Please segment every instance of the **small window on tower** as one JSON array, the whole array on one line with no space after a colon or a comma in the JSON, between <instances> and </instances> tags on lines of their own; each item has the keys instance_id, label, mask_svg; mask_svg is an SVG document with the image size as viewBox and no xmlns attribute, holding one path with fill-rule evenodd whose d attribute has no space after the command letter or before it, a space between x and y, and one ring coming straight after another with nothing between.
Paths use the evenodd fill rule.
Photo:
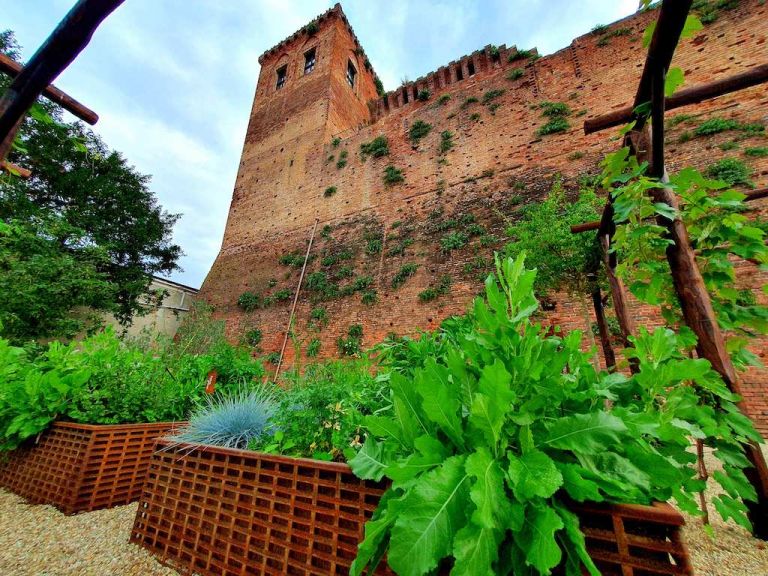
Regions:
<instances>
[{"instance_id":1,"label":"small window on tower","mask_svg":"<svg viewBox=\"0 0 768 576\"><path fill-rule=\"evenodd\" d=\"M276 73L277 75L276 85L276 89L281 89L284 85L286 80L287 72L287 65L284 65L278 68Z\"/></svg>"},{"instance_id":2,"label":"small window on tower","mask_svg":"<svg viewBox=\"0 0 768 576\"><path fill-rule=\"evenodd\" d=\"M308 74L313 71L316 63L316 50L317 49L313 48L304 54L305 58L304 75Z\"/></svg>"},{"instance_id":3,"label":"small window on tower","mask_svg":"<svg viewBox=\"0 0 768 576\"><path fill-rule=\"evenodd\" d=\"M474 63L473 61L469 61L468 64L468 72L470 77L475 75L475 68Z\"/></svg>"},{"instance_id":4,"label":"small window on tower","mask_svg":"<svg viewBox=\"0 0 768 576\"><path fill-rule=\"evenodd\" d=\"M354 88L356 76L357 72L352 62L348 60L347 75L347 80L350 86Z\"/></svg>"}]
</instances>

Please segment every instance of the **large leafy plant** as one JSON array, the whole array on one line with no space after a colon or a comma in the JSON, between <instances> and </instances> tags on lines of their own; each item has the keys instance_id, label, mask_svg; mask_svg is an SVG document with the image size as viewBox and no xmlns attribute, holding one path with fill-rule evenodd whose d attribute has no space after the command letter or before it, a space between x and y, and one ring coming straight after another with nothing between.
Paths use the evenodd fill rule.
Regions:
<instances>
[{"instance_id":1,"label":"large leafy plant","mask_svg":"<svg viewBox=\"0 0 768 576\"><path fill-rule=\"evenodd\" d=\"M377 481L387 477L391 483L367 529L351 573L360 575L367 565L371 572L386 553L390 567L402 575L420 575L450 569L451 574L546 574L562 563L567 574L598 573L585 548L577 517L569 509L569 501L647 502L675 497L688 509L696 509L692 494L703 489L688 451L690 434L717 448L716 454L727 466L718 479L726 490L717 509L725 516L746 523L741 499L754 497L740 469L747 465L740 444L760 437L737 409L732 396L706 361L683 357L677 335L667 329L641 333L627 353L638 358L640 373L633 377L596 372L581 345L581 333L572 331L567 337L550 336L529 318L538 309L533 290L536 272L525 269L523 254L515 260L496 260L497 277L490 276L485 285L485 300L477 298L465 322L453 322L435 357L419 357L405 370L401 357L390 375L393 416L369 416L363 420L370 436L350 464L357 476Z\"/></svg>"}]
</instances>

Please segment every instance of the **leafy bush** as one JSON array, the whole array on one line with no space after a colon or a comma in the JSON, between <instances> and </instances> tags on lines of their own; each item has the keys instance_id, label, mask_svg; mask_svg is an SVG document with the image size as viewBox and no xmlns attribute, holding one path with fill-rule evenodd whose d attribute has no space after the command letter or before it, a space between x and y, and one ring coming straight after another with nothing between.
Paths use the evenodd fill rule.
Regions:
<instances>
[{"instance_id":1,"label":"leafy bush","mask_svg":"<svg viewBox=\"0 0 768 576\"><path fill-rule=\"evenodd\" d=\"M600 573L588 555L576 515L568 509L568 500L637 503L675 499L685 511L697 511L696 493L704 489L688 449L692 429L708 445L717 447L715 454L724 464L724 473L715 475L727 492L715 498L720 514L746 523L741 498L756 498L744 474L743 444L760 439L749 420L738 411L735 400L706 360L689 358L680 352L680 339L670 330L640 331L628 353L638 360L639 375L596 373L589 353L584 353L578 330L560 339L529 320L538 307L532 290L536 271L525 270L523 257L496 262L498 277L487 280L484 300L477 298L467 316L443 328L448 334L428 357L406 352L405 367L394 366L388 374L395 414L383 417L371 414L362 421L369 434L360 452L348 462L358 477L379 481L386 477L392 482L367 528L350 573L358 576L370 562L369 573L385 554L394 572L418 575L436 572L442 560L450 557L455 573L493 574L508 570L516 574L546 574L562 563L569 574L580 574L582 564L593 576ZM610 413L604 408L607 400L613 404Z\"/></svg>"},{"instance_id":2,"label":"leafy bush","mask_svg":"<svg viewBox=\"0 0 768 576\"><path fill-rule=\"evenodd\" d=\"M446 104L450 101L451 97L449 94L443 94L438 98L437 103L438 105L442 106Z\"/></svg>"},{"instance_id":3,"label":"leafy bush","mask_svg":"<svg viewBox=\"0 0 768 576\"><path fill-rule=\"evenodd\" d=\"M387 136L381 135L366 143L361 144L360 148L362 157L364 161L369 155L376 159L390 154Z\"/></svg>"},{"instance_id":4,"label":"leafy bush","mask_svg":"<svg viewBox=\"0 0 768 576\"><path fill-rule=\"evenodd\" d=\"M379 254L381 251L383 246L381 237L369 237L366 241L366 254L371 255Z\"/></svg>"},{"instance_id":5,"label":"leafy bush","mask_svg":"<svg viewBox=\"0 0 768 576\"><path fill-rule=\"evenodd\" d=\"M750 179L751 173L750 169L741 161L735 158L725 158L708 166L706 172L708 177L725 182L730 186L739 185L744 185L748 187L753 187L754 185Z\"/></svg>"},{"instance_id":6,"label":"leafy bush","mask_svg":"<svg viewBox=\"0 0 768 576\"><path fill-rule=\"evenodd\" d=\"M361 299L361 303L365 305L370 305L375 304L378 300L378 295L376 290L366 290L362 292Z\"/></svg>"},{"instance_id":7,"label":"leafy bush","mask_svg":"<svg viewBox=\"0 0 768 576\"><path fill-rule=\"evenodd\" d=\"M336 186L330 186L325 189L324 193L324 197L330 197L336 194L337 190Z\"/></svg>"},{"instance_id":8,"label":"leafy bush","mask_svg":"<svg viewBox=\"0 0 768 576\"><path fill-rule=\"evenodd\" d=\"M533 50L518 50L508 56L508 62L510 63L518 60L534 58L535 54Z\"/></svg>"},{"instance_id":9,"label":"leafy bush","mask_svg":"<svg viewBox=\"0 0 768 576\"><path fill-rule=\"evenodd\" d=\"M430 302L446 294L450 291L450 287L452 283L451 275L443 275L437 285L429 287L418 294L418 297L421 302Z\"/></svg>"},{"instance_id":10,"label":"leafy bush","mask_svg":"<svg viewBox=\"0 0 768 576\"><path fill-rule=\"evenodd\" d=\"M339 137L335 137L331 140L331 144L333 148L337 148L341 142L341 138Z\"/></svg>"},{"instance_id":11,"label":"leafy bush","mask_svg":"<svg viewBox=\"0 0 768 576\"><path fill-rule=\"evenodd\" d=\"M768 157L768 147L748 147L744 149L744 153L746 156L757 157Z\"/></svg>"},{"instance_id":12,"label":"leafy bush","mask_svg":"<svg viewBox=\"0 0 768 576\"><path fill-rule=\"evenodd\" d=\"M319 31L319 26L318 21L314 20L307 24L304 29L307 34L311 36L312 35L317 34Z\"/></svg>"},{"instance_id":13,"label":"leafy bush","mask_svg":"<svg viewBox=\"0 0 768 576\"><path fill-rule=\"evenodd\" d=\"M291 299L293 295L292 290L285 288L275 292L272 296L274 300L279 302L286 301Z\"/></svg>"},{"instance_id":14,"label":"leafy bush","mask_svg":"<svg viewBox=\"0 0 768 576\"><path fill-rule=\"evenodd\" d=\"M386 382L372 377L370 361L364 359L347 361L333 361L308 365L303 374L287 373L285 391L281 394L279 407L271 421L275 431L274 436L264 436L250 444L251 449L297 457L310 457L322 460L340 460L354 455L354 451L362 445L363 439L360 423L364 415L388 413L391 409Z\"/></svg>"},{"instance_id":15,"label":"leafy bush","mask_svg":"<svg viewBox=\"0 0 768 576\"><path fill-rule=\"evenodd\" d=\"M417 95L417 99L420 101L424 102L428 100L431 96L431 92L427 89L423 89L418 91Z\"/></svg>"},{"instance_id":16,"label":"leafy bush","mask_svg":"<svg viewBox=\"0 0 768 576\"><path fill-rule=\"evenodd\" d=\"M446 253L463 248L468 243L469 239L468 235L462 232L455 232L455 231L447 234L442 237L440 243L440 247L442 252Z\"/></svg>"},{"instance_id":17,"label":"leafy bush","mask_svg":"<svg viewBox=\"0 0 768 576\"><path fill-rule=\"evenodd\" d=\"M306 353L307 357L311 358L315 358L319 354L321 347L321 340L316 337L311 339L306 348Z\"/></svg>"},{"instance_id":18,"label":"leafy bush","mask_svg":"<svg viewBox=\"0 0 768 576\"><path fill-rule=\"evenodd\" d=\"M390 165L385 168L384 172L384 176L383 180L386 185L392 185L404 182L403 171L391 165Z\"/></svg>"},{"instance_id":19,"label":"leafy bush","mask_svg":"<svg viewBox=\"0 0 768 576\"><path fill-rule=\"evenodd\" d=\"M743 123L737 120L718 117L714 117L706 120L696 127L693 133L699 137L712 135L726 131L742 131L748 134L756 134L764 131L765 127L759 123Z\"/></svg>"},{"instance_id":20,"label":"leafy bush","mask_svg":"<svg viewBox=\"0 0 768 576\"><path fill-rule=\"evenodd\" d=\"M328 322L328 317L326 309L323 307L316 307L311 310L310 315L310 322L316 327L324 327Z\"/></svg>"},{"instance_id":21,"label":"leafy bush","mask_svg":"<svg viewBox=\"0 0 768 576\"><path fill-rule=\"evenodd\" d=\"M358 324L354 324L349 327L346 338L340 336L337 340L337 346L340 353L344 356L358 356L361 352L363 329L362 325Z\"/></svg>"},{"instance_id":22,"label":"leafy bush","mask_svg":"<svg viewBox=\"0 0 768 576\"><path fill-rule=\"evenodd\" d=\"M567 131L570 127L570 125L566 118L560 117L555 117L546 123L537 130L537 135L543 136Z\"/></svg>"},{"instance_id":23,"label":"leafy bush","mask_svg":"<svg viewBox=\"0 0 768 576\"><path fill-rule=\"evenodd\" d=\"M409 137L412 143L417 144L419 140L423 138L428 135L432 128L431 124L429 124L421 120L417 120L409 129Z\"/></svg>"},{"instance_id":24,"label":"leafy bush","mask_svg":"<svg viewBox=\"0 0 768 576\"><path fill-rule=\"evenodd\" d=\"M506 76L508 80L512 81L516 80L520 78L524 75L524 70L521 68L514 68L508 72L507 76Z\"/></svg>"},{"instance_id":25,"label":"leafy bush","mask_svg":"<svg viewBox=\"0 0 768 576\"><path fill-rule=\"evenodd\" d=\"M441 132L441 138L439 146L439 153L444 154L450 150L454 147L453 137L453 133L447 130Z\"/></svg>"},{"instance_id":26,"label":"leafy bush","mask_svg":"<svg viewBox=\"0 0 768 576\"><path fill-rule=\"evenodd\" d=\"M419 267L419 265L414 263L407 263L402 265L391 281L391 285L393 289L397 289L403 285L407 280L415 274Z\"/></svg>"},{"instance_id":27,"label":"leafy bush","mask_svg":"<svg viewBox=\"0 0 768 576\"><path fill-rule=\"evenodd\" d=\"M238 306L246 312L250 312L259 308L263 305L262 297L254 292L246 291L238 297Z\"/></svg>"},{"instance_id":28,"label":"leafy bush","mask_svg":"<svg viewBox=\"0 0 768 576\"><path fill-rule=\"evenodd\" d=\"M339 154L338 159L336 165L337 169L341 169L345 167L347 165L348 151L346 150L342 150Z\"/></svg>"},{"instance_id":29,"label":"leafy bush","mask_svg":"<svg viewBox=\"0 0 768 576\"><path fill-rule=\"evenodd\" d=\"M505 93L505 89L493 89L484 93L482 101L483 104L488 104Z\"/></svg>"},{"instance_id":30,"label":"leafy bush","mask_svg":"<svg viewBox=\"0 0 768 576\"><path fill-rule=\"evenodd\" d=\"M383 83L377 76L374 80L375 85L378 97L379 96L380 97L384 96L386 92L385 91Z\"/></svg>"},{"instance_id":31,"label":"leafy bush","mask_svg":"<svg viewBox=\"0 0 768 576\"><path fill-rule=\"evenodd\" d=\"M462 109L466 108L475 103L479 103L479 99L475 97L466 97L461 106Z\"/></svg>"},{"instance_id":32,"label":"leafy bush","mask_svg":"<svg viewBox=\"0 0 768 576\"><path fill-rule=\"evenodd\" d=\"M280 264L286 266L291 266L295 268L301 268L304 263L304 255L299 253L292 253L286 253L280 256L279 261Z\"/></svg>"},{"instance_id":33,"label":"leafy bush","mask_svg":"<svg viewBox=\"0 0 768 576\"><path fill-rule=\"evenodd\" d=\"M254 347L259 345L261 342L263 337L263 333L261 329L257 328L252 328L245 333L245 340L249 345Z\"/></svg>"},{"instance_id":34,"label":"leafy bush","mask_svg":"<svg viewBox=\"0 0 768 576\"><path fill-rule=\"evenodd\" d=\"M469 118L471 121L476 122L480 120L481 119L481 115L478 113L474 113L470 115Z\"/></svg>"},{"instance_id":35,"label":"leafy bush","mask_svg":"<svg viewBox=\"0 0 768 576\"><path fill-rule=\"evenodd\" d=\"M275 392L263 385L249 390L244 390L231 394L218 393L207 397L207 403L192 414L187 425L177 433L170 437L174 442L206 445L238 449L245 449L252 442L269 432L271 419L277 407Z\"/></svg>"}]
</instances>

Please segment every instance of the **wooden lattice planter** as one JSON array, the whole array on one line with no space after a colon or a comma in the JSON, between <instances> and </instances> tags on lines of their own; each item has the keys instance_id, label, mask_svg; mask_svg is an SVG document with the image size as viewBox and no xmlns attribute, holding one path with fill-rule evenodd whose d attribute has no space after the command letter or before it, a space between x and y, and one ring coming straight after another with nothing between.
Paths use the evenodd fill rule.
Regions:
<instances>
[{"instance_id":1,"label":"wooden lattice planter","mask_svg":"<svg viewBox=\"0 0 768 576\"><path fill-rule=\"evenodd\" d=\"M229 449L170 444L161 440L153 457L130 539L148 549L162 562L184 573L205 576L268 575L298 574L309 575L347 574L367 519L373 513L386 485L359 480L345 464L290 458ZM679 537L683 519L670 505L662 504L654 506L573 506L580 517L587 538L588 550L604 574L631 576L692 574L687 553Z\"/></svg>"},{"instance_id":2,"label":"wooden lattice planter","mask_svg":"<svg viewBox=\"0 0 768 576\"><path fill-rule=\"evenodd\" d=\"M56 421L40 438L7 454L0 454L0 485L21 496L31 503L53 505L66 514L99 509L133 502L141 496L143 484L157 438L171 431L176 425L172 423L109 425L87 425Z\"/></svg>"}]
</instances>

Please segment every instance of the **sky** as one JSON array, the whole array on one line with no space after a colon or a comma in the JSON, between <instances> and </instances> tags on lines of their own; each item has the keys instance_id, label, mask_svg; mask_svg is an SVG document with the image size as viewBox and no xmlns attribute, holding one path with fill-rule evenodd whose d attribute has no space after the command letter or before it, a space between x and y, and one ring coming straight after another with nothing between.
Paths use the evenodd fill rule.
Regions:
<instances>
[{"instance_id":1,"label":"sky","mask_svg":"<svg viewBox=\"0 0 768 576\"><path fill-rule=\"evenodd\" d=\"M258 56L333 5L333 0L127 0L97 30L91 42L54 84L99 114L100 119L94 130L142 173L153 175L150 186L167 212L183 214L174 230L174 240L185 252L178 271L170 279L199 288L220 248L259 70ZM537 48L542 55L555 52L599 24L607 24L634 12L638 0L385 0L347 0L341 5L387 91L396 88L404 78L415 79L458 57L490 44ZM76 0L0 0L0 29L13 29L23 49L22 60L30 58Z\"/></svg>"}]
</instances>

